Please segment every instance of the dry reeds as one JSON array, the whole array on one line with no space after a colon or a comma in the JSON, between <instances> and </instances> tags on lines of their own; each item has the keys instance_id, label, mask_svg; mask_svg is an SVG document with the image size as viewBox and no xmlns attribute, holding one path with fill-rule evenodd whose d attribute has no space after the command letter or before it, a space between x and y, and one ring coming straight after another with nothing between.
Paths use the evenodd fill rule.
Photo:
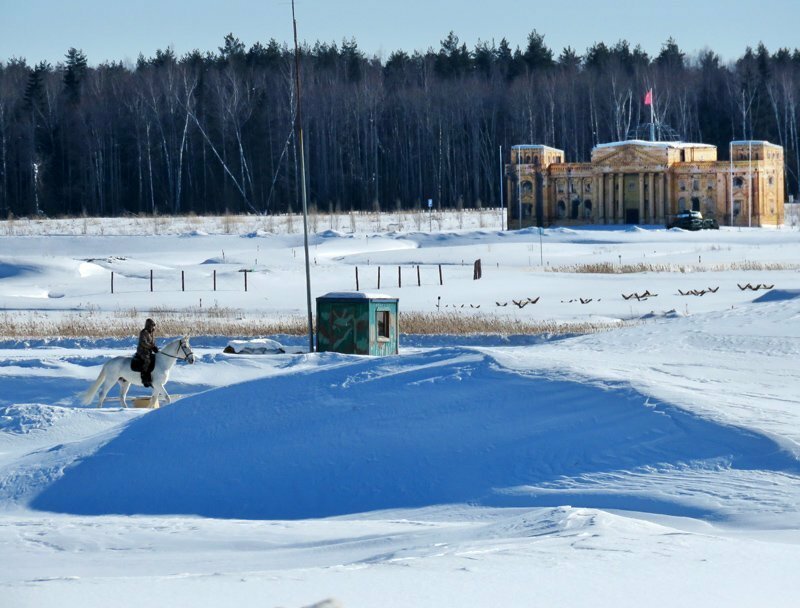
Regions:
<instances>
[{"instance_id":1,"label":"dry reeds","mask_svg":"<svg viewBox=\"0 0 800 608\"><path fill-rule=\"evenodd\" d=\"M433 313L410 312L400 314L400 328L403 334L427 335L554 335L598 333L619 327L620 323L572 322L546 321L527 321L481 314L461 314L453 312Z\"/></svg>"},{"instance_id":2,"label":"dry reeds","mask_svg":"<svg viewBox=\"0 0 800 608\"><path fill-rule=\"evenodd\" d=\"M604 262L546 267L544 272L561 273L615 274L642 273L671 273L741 271L761 271L794 270L800 269L800 264L794 263L787 263L747 261L741 261L707 266L699 264L654 264L641 262L633 264L616 264L612 262Z\"/></svg>"},{"instance_id":3,"label":"dry reeds","mask_svg":"<svg viewBox=\"0 0 800 608\"><path fill-rule=\"evenodd\" d=\"M128 311L111 313L91 312L51 314L44 312L5 312L0 317L0 337L9 339L46 338L101 338L106 337L119 338L139 335L145 316L156 318L159 336L199 335L210 336L255 336L281 334L302 335L306 332L306 319L300 316L294 317L243 315L229 309L203 309L172 311L166 310L143 312Z\"/></svg>"},{"instance_id":4,"label":"dry reeds","mask_svg":"<svg viewBox=\"0 0 800 608\"><path fill-rule=\"evenodd\" d=\"M146 311L128 310L111 312L93 311L61 313L42 311L3 312L0 316L0 339L62 338L120 338L137 336L146 316L156 319L159 336L175 336L180 335L245 337L271 335L304 335L307 330L307 319L303 316L269 316L243 313L235 309L212 307L176 310L163 308ZM481 314L461 314L454 312L422 313L401 313L400 327L403 334L427 335L555 335L596 333L620 327L620 323L568 322L548 321L526 321Z\"/></svg>"}]
</instances>

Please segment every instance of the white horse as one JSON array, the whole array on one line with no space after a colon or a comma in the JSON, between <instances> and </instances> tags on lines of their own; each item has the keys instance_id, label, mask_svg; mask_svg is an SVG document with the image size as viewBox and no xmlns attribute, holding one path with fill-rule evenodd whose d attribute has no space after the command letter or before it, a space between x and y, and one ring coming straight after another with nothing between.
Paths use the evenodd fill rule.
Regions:
<instances>
[{"instance_id":1,"label":"white horse","mask_svg":"<svg viewBox=\"0 0 800 608\"><path fill-rule=\"evenodd\" d=\"M140 372L131 371L132 357L119 356L113 358L104 364L98 377L92 385L82 396L83 405L89 405L100 388L100 395L98 407L102 407L109 391L118 382L120 386L120 399L124 407L127 408L126 396L129 389L132 384L143 386ZM157 402L159 394L163 393L167 404L171 403L171 398L164 387L169 378L170 372L177 360L185 360L190 364L194 364L194 356L189 344L189 338L184 336L167 344L158 352L154 354L155 364L152 374L152 393L148 407L153 408Z\"/></svg>"}]
</instances>

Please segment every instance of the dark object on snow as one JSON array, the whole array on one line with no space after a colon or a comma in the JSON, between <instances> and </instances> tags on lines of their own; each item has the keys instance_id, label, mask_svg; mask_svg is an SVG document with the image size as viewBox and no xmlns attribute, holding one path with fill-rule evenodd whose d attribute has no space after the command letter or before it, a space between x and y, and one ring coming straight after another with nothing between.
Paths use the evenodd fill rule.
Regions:
<instances>
[{"instance_id":1,"label":"dark object on snow","mask_svg":"<svg viewBox=\"0 0 800 608\"><path fill-rule=\"evenodd\" d=\"M701 211L682 211L676 214L671 222L667 224L667 229L676 228L680 228L685 230L696 231L704 229L719 229L719 225L716 219L710 218L703 218Z\"/></svg>"},{"instance_id":2,"label":"dark object on snow","mask_svg":"<svg viewBox=\"0 0 800 608\"><path fill-rule=\"evenodd\" d=\"M274 340L266 339L256 339L252 340L246 341L233 340L224 348L223 353L230 354L285 354L286 351L282 345Z\"/></svg>"}]
</instances>

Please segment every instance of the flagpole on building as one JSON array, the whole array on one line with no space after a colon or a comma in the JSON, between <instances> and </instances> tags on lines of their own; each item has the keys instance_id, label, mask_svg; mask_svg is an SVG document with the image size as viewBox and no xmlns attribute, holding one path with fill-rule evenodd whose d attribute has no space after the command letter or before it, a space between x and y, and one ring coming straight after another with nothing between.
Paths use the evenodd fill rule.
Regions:
<instances>
[{"instance_id":1,"label":"flagpole on building","mask_svg":"<svg viewBox=\"0 0 800 608\"><path fill-rule=\"evenodd\" d=\"M647 92L644 98L644 105L649 105L651 110L650 133L650 141L655 143L656 139L655 127L654 108L653 91L652 86Z\"/></svg>"}]
</instances>

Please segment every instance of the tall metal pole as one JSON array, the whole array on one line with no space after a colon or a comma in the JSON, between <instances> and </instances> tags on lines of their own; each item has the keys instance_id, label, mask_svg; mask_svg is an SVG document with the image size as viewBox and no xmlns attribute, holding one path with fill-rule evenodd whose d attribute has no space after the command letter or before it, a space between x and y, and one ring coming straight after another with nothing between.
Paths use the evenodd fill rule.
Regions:
<instances>
[{"instance_id":1,"label":"tall metal pole","mask_svg":"<svg viewBox=\"0 0 800 608\"><path fill-rule=\"evenodd\" d=\"M519 158L517 158L517 183L518 205L518 229L521 230L522 228L522 211L521 188L521 168L519 164Z\"/></svg>"},{"instance_id":2,"label":"tall metal pole","mask_svg":"<svg viewBox=\"0 0 800 608\"><path fill-rule=\"evenodd\" d=\"M504 175L503 161L502 148L501 144L499 147L500 173L500 192L501 214L501 231L504 230L504 191L503 187Z\"/></svg>"},{"instance_id":3,"label":"tall metal pole","mask_svg":"<svg viewBox=\"0 0 800 608\"><path fill-rule=\"evenodd\" d=\"M305 264L307 307L309 347L309 352L314 352L313 326L312 315L310 270L309 259L307 216L307 200L305 166L305 158L301 111L300 63L294 0L292 0L292 10L295 56L295 75L296 97L295 125L298 133L300 148L301 186L303 217Z\"/></svg>"},{"instance_id":4,"label":"tall metal pole","mask_svg":"<svg viewBox=\"0 0 800 608\"><path fill-rule=\"evenodd\" d=\"M748 168L748 227L752 226L751 220L752 218L752 192L753 188L752 173L752 139L749 140Z\"/></svg>"},{"instance_id":5,"label":"tall metal pole","mask_svg":"<svg viewBox=\"0 0 800 608\"><path fill-rule=\"evenodd\" d=\"M729 183L729 189L730 211L730 226L734 225L733 197L733 155L732 148L733 142L731 141L729 145L730 170Z\"/></svg>"},{"instance_id":6,"label":"tall metal pole","mask_svg":"<svg viewBox=\"0 0 800 608\"><path fill-rule=\"evenodd\" d=\"M540 252L540 264L543 268L544 267L543 258L543 246L542 239L543 227L539 225L539 230Z\"/></svg>"}]
</instances>

